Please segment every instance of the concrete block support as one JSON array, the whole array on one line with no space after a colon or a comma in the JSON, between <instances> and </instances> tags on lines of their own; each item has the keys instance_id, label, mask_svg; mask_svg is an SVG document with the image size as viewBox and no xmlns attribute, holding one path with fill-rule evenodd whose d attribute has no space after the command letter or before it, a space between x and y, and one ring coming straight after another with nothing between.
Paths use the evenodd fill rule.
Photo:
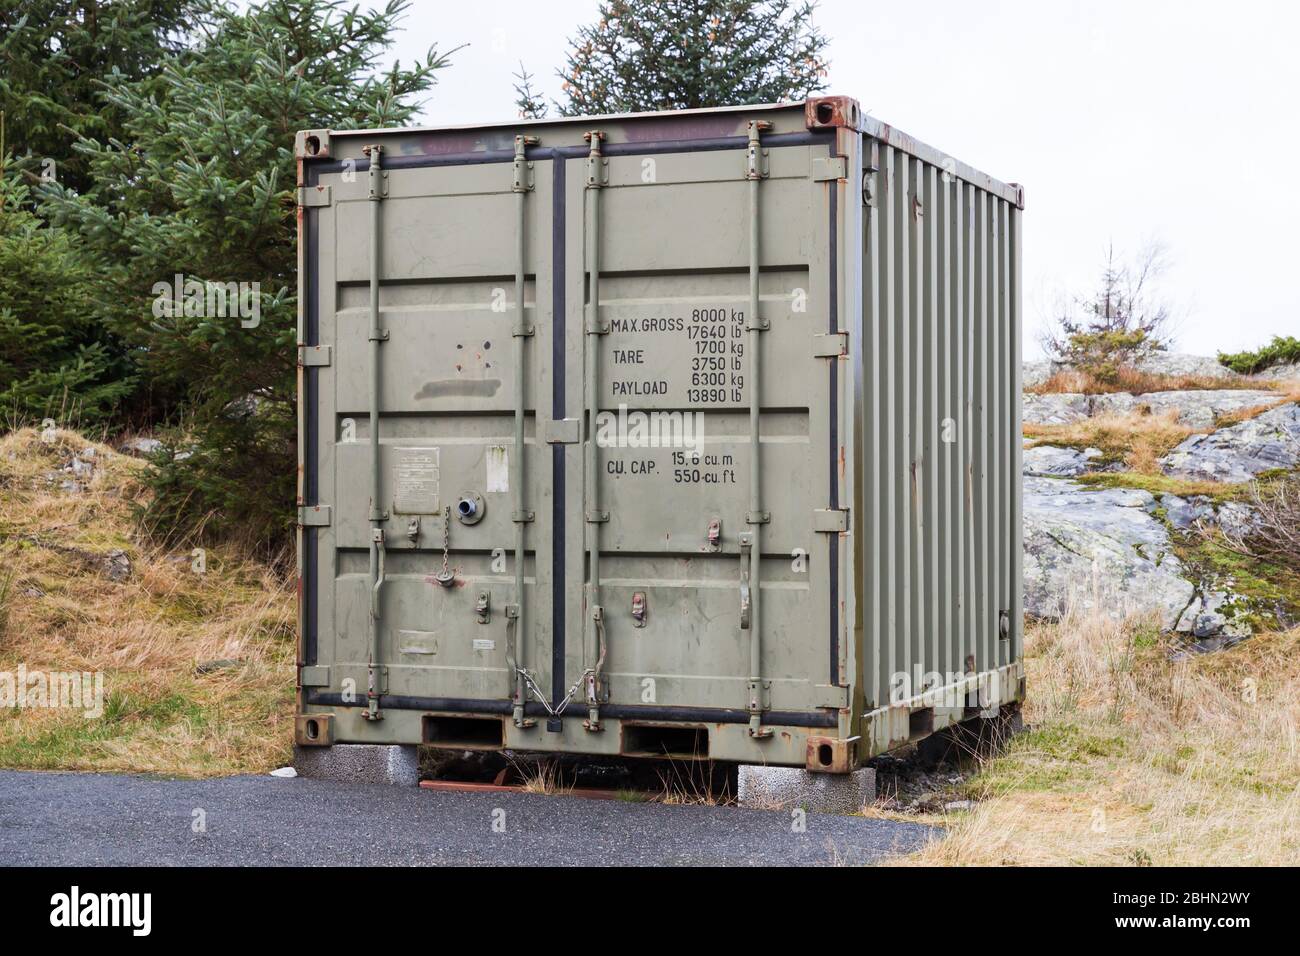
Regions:
<instances>
[{"instance_id":1,"label":"concrete block support","mask_svg":"<svg viewBox=\"0 0 1300 956\"><path fill-rule=\"evenodd\" d=\"M294 766L301 777L359 783L379 783L404 786L418 786L419 770L417 747L411 745L345 744L337 744L326 747L295 747Z\"/></svg>"},{"instance_id":2,"label":"concrete block support","mask_svg":"<svg viewBox=\"0 0 1300 956\"><path fill-rule=\"evenodd\" d=\"M781 809L799 807L809 811L846 814L857 813L866 805L874 802L876 794L876 771L871 768L862 768L848 774L811 773L799 768L742 765L739 769L738 797L741 806L763 809Z\"/></svg>"}]
</instances>

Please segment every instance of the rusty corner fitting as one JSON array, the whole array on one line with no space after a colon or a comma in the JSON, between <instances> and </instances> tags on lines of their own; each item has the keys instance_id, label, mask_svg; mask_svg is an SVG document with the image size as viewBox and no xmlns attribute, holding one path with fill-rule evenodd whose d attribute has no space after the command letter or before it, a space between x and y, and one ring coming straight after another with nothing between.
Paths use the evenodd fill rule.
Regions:
<instances>
[{"instance_id":1,"label":"rusty corner fitting","mask_svg":"<svg viewBox=\"0 0 1300 956\"><path fill-rule=\"evenodd\" d=\"M334 742L334 715L330 713L309 713L295 715L295 743L301 746L331 746Z\"/></svg>"},{"instance_id":2,"label":"rusty corner fitting","mask_svg":"<svg viewBox=\"0 0 1300 956\"><path fill-rule=\"evenodd\" d=\"M295 159L325 159L330 157L330 129L318 129L316 130L305 130L295 133Z\"/></svg>"},{"instance_id":3,"label":"rusty corner fitting","mask_svg":"<svg viewBox=\"0 0 1300 956\"><path fill-rule=\"evenodd\" d=\"M809 130L843 127L857 130L862 112L858 103L854 98L843 96L828 96L824 97L811 98L805 101L805 124Z\"/></svg>"},{"instance_id":4,"label":"rusty corner fitting","mask_svg":"<svg viewBox=\"0 0 1300 956\"><path fill-rule=\"evenodd\" d=\"M809 736L806 741L805 764L806 771L839 774L849 773L856 768L856 748L859 737L837 738L822 736Z\"/></svg>"}]
</instances>

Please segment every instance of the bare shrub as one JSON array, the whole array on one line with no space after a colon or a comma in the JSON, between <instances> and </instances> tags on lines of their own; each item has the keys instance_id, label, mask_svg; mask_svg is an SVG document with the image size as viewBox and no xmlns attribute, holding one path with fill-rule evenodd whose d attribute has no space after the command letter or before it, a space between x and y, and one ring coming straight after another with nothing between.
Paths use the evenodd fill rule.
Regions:
<instances>
[{"instance_id":1,"label":"bare shrub","mask_svg":"<svg viewBox=\"0 0 1300 956\"><path fill-rule=\"evenodd\" d=\"M1222 531L1222 543L1231 550L1250 557L1300 570L1300 474L1292 473L1279 480L1271 482L1252 481L1248 491L1246 503L1253 511L1252 520Z\"/></svg>"}]
</instances>

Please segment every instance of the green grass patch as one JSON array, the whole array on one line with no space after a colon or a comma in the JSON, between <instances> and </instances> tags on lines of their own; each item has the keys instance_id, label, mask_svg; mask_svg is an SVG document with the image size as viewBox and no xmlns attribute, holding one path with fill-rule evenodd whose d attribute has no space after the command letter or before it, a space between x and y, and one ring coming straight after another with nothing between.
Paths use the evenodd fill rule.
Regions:
<instances>
[{"instance_id":1,"label":"green grass patch","mask_svg":"<svg viewBox=\"0 0 1300 956\"><path fill-rule=\"evenodd\" d=\"M80 765L110 742L120 740L122 736L122 728L102 719L87 719L78 714L69 719L45 726L34 732L13 731L12 724L23 719L24 711L20 709L7 709L0 717L0 765L6 768L47 770L67 768Z\"/></svg>"},{"instance_id":2,"label":"green grass patch","mask_svg":"<svg viewBox=\"0 0 1300 956\"><path fill-rule=\"evenodd\" d=\"M1160 475L1151 475L1126 471L1122 472L1088 473L1072 479L1090 487L1101 489L1113 488L1143 490L1155 495L1172 494L1180 497L1205 496L1219 504L1242 499L1244 495L1244 487L1201 481L1192 481Z\"/></svg>"},{"instance_id":3,"label":"green grass patch","mask_svg":"<svg viewBox=\"0 0 1300 956\"><path fill-rule=\"evenodd\" d=\"M1012 740L1005 753L988 762L961 787L966 797L981 799L1014 791L1075 791L1092 786L1099 772L1098 762L1120 756L1125 752L1125 740L1117 733L1101 733L1069 723L1059 722L1032 727Z\"/></svg>"},{"instance_id":4,"label":"green grass patch","mask_svg":"<svg viewBox=\"0 0 1300 956\"><path fill-rule=\"evenodd\" d=\"M1145 620L1135 625L1133 633L1133 646L1140 650L1144 650L1160 646L1162 637L1160 627L1152 621Z\"/></svg>"},{"instance_id":5,"label":"green grass patch","mask_svg":"<svg viewBox=\"0 0 1300 956\"><path fill-rule=\"evenodd\" d=\"M5 708L0 714L0 766L24 769L63 769L90 764L96 754L108 748L128 746L137 734L148 731L161 732L183 725L195 733L203 730L214 716L200 703L181 693L169 693L158 697L127 691L114 691L105 694L102 716L88 717L80 710L69 711L64 719L25 726L31 719L31 712L23 708Z\"/></svg>"}]
</instances>

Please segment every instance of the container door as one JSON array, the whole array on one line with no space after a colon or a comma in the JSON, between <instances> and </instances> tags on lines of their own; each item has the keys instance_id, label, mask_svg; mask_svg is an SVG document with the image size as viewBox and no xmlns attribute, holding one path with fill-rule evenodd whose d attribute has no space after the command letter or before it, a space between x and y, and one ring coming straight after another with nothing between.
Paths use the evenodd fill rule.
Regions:
<instances>
[{"instance_id":1,"label":"container door","mask_svg":"<svg viewBox=\"0 0 1300 956\"><path fill-rule=\"evenodd\" d=\"M829 136L788 136L763 147L756 205L752 206L745 147L704 152L655 151L653 144L602 155L595 180L590 160L571 161L568 209L581 223L567 322L584 333L567 372L581 387L570 393L587 418L577 488L569 507L570 567L587 570L570 594L566 683L597 670L596 700L609 715L663 719L750 711L757 699L766 724L848 702L841 675L843 612L841 533L849 520L841 504L843 412L836 211L844 185L817 175L835 149ZM751 229L757 222L759 325L750 314ZM757 376L760 408L750 415Z\"/></svg>"},{"instance_id":2,"label":"container door","mask_svg":"<svg viewBox=\"0 0 1300 956\"><path fill-rule=\"evenodd\" d=\"M540 686L549 686L551 666L551 449L538 441L538 418L548 416L552 383L550 162L541 157L529 169L531 189L520 199L512 163L393 165L385 173L383 198L369 200L366 165L318 173L315 185L330 187L329 202L311 210L317 269L313 269L314 344L332 349L332 360L310 372L307 500L332 506L330 520L307 531L308 663L328 666L328 685L314 691L321 702L367 701L371 628L378 629L377 682L381 699L428 710L508 712L515 684L508 640L517 628L520 664ZM370 228L376 206L380 218L379 292L378 497L384 551L378 580L372 563L371 282ZM516 443L516 355L523 353L523 448ZM524 310L521 318L515 281L520 223L525 233ZM522 589L516 586L516 528L523 524Z\"/></svg>"}]
</instances>

